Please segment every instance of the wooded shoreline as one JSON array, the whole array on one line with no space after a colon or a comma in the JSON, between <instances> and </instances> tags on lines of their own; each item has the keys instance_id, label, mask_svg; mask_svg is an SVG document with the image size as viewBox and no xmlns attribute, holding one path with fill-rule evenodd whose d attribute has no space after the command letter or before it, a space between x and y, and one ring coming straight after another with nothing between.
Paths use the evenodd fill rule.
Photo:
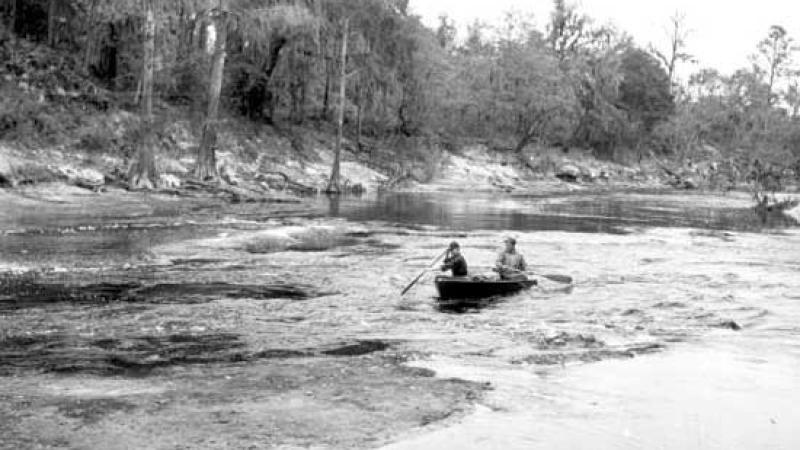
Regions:
<instances>
[{"instance_id":1,"label":"wooded shoreline","mask_svg":"<svg viewBox=\"0 0 800 450\"><path fill-rule=\"evenodd\" d=\"M54 176L33 163L51 164L41 151L72 155L71 165L82 171L88 158L105 177L135 189L175 189L180 178L196 189L228 191L241 197L242 181L248 190L289 185L296 191L358 192L369 188L435 183L443 164L469 149L482 148L471 160L517 166L522 179L557 176L570 181L599 179L649 184L656 178L673 187L731 189L748 182L758 196L794 185L800 175L797 77L791 66L793 36L777 24L753 50L756 65L728 76L705 68L687 80L677 79L676 68L689 60L685 19L678 15L666 21L672 31L669 51L642 47L622 31L598 24L572 4L557 0L544 29L538 29L526 18L509 15L506 22L492 27L473 25L465 39L458 38L455 23L443 16L437 29L426 28L404 1L343 3L328 0L271 2L262 8L243 0L187 2L105 2L94 0L7 0L1 13L0 50L6 63L0 67L4 108L0 118L0 137L23 162L12 170L0 163L0 184L28 183ZM582 161L555 155L553 149L580 153ZM361 165L359 176L347 176L347 161ZM242 171L253 180L235 179L243 162L255 167ZM514 183L500 180L491 184L507 191ZM74 184L94 186L97 180L79 180Z\"/></svg>"}]
</instances>

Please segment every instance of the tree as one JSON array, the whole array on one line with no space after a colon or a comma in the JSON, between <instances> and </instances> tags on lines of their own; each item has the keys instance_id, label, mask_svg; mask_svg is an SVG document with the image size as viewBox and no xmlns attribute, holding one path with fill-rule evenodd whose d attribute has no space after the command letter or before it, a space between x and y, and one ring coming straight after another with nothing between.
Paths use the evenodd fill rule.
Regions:
<instances>
[{"instance_id":1,"label":"tree","mask_svg":"<svg viewBox=\"0 0 800 450\"><path fill-rule=\"evenodd\" d=\"M142 130L137 159L130 169L129 175L130 187L134 189L153 189L157 182L158 176L155 161L155 134L153 128L153 82L155 51L156 27L155 12L158 0L143 0L145 17L144 28L142 72L141 124Z\"/></svg>"},{"instance_id":2,"label":"tree","mask_svg":"<svg viewBox=\"0 0 800 450\"><path fill-rule=\"evenodd\" d=\"M628 113L633 122L642 123L644 133L650 133L658 122L664 121L674 111L674 104L669 76L660 65L658 61L647 52L636 48L632 48L627 50L623 56L621 68L623 79L619 87L619 103Z\"/></svg>"},{"instance_id":3,"label":"tree","mask_svg":"<svg viewBox=\"0 0 800 450\"><path fill-rule=\"evenodd\" d=\"M663 64L667 71L671 92L675 93L677 64L685 62L690 62L694 60L693 56L686 52L687 40L689 33L685 24L686 18L685 14L676 11L670 19L669 27L666 31L669 39L669 46L666 52L660 51L651 45L650 50Z\"/></svg>"},{"instance_id":4,"label":"tree","mask_svg":"<svg viewBox=\"0 0 800 450\"><path fill-rule=\"evenodd\" d=\"M98 0L92 0L89 10L88 18L86 19L84 32L85 36L84 53L81 69L84 74L88 74L92 49L94 42L94 38L95 16L96 16Z\"/></svg>"},{"instance_id":5,"label":"tree","mask_svg":"<svg viewBox=\"0 0 800 450\"><path fill-rule=\"evenodd\" d=\"M480 27L472 26L471 37L458 54L459 60L453 64L461 70L454 76L456 83L464 83L463 91L458 99L462 120L468 117L466 111L476 111L475 116L470 115L471 123L465 125L473 135L513 136L514 140L510 147L517 154L522 154L527 145L537 140L543 143L566 141L571 133L576 118L575 109L577 104L571 85L559 70L559 60L548 50L548 43L527 18L508 14L501 28L493 30L494 41L484 40Z\"/></svg>"},{"instance_id":6,"label":"tree","mask_svg":"<svg viewBox=\"0 0 800 450\"><path fill-rule=\"evenodd\" d=\"M761 63L760 68L767 74L767 90L765 99L765 103L770 107L775 100L774 91L776 81L781 77L785 75L791 61L793 50L794 52L793 40L782 26L774 25L771 26L767 37L758 43L758 54L754 56L756 64Z\"/></svg>"},{"instance_id":7,"label":"tree","mask_svg":"<svg viewBox=\"0 0 800 450\"><path fill-rule=\"evenodd\" d=\"M48 16L47 39L47 44L52 47L56 45L56 30L57 14L57 10L59 3L57 0L48 0Z\"/></svg>"},{"instance_id":8,"label":"tree","mask_svg":"<svg viewBox=\"0 0 800 450\"><path fill-rule=\"evenodd\" d=\"M722 76L718 70L711 68L704 68L694 73L689 77L689 87L694 89L695 100L697 101L704 97L716 97L722 88Z\"/></svg>"},{"instance_id":9,"label":"tree","mask_svg":"<svg viewBox=\"0 0 800 450\"><path fill-rule=\"evenodd\" d=\"M789 107L790 115L792 119L798 118L800 114L800 80L796 77L791 80L789 85L786 91L784 98L786 102Z\"/></svg>"},{"instance_id":10,"label":"tree","mask_svg":"<svg viewBox=\"0 0 800 450\"><path fill-rule=\"evenodd\" d=\"M436 31L436 37L440 46L445 49L450 49L454 44L456 39L457 31L455 24L447 15L443 14L439 16L439 25Z\"/></svg>"},{"instance_id":11,"label":"tree","mask_svg":"<svg viewBox=\"0 0 800 450\"><path fill-rule=\"evenodd\" d=\"M274 86L282 84L275 82L274 77L280 73L281 57L285 49L291 49L293 43L308 36L316 34L316 20L309 9L300 1L287 3L277 0L269 0L266 5L254 0L238 0L241 4L236 15L231 37L236 51L231 54L231 65L234 72L234 89L233 96L238 100L240 112L253 120L260 120L273 125L276 121L275 113L278 106L279 95Z\"/></svg>"},{"instance_id":12,"label":"tree","mask_svg":"<svg viewBox=\"0 0 800 450\"><path fill-rule=\"evenodd\" d=\"M195 175L201 180L216 178L217 174L215 149L217 144L219 106L222 87L226 53L227 35L227 14L225 0L219 0L218 9L211 14L214 22L215 40L208 86L208 100L206 118L203 126L201 142L198 151L196 164Z\"/></svg>"},{"instance_id":13,"label":"tree","mask_svg":"<svg viewBox=\"0 0 800 450\"><path fill-rule=\"evenodd\" d=\"M510 112L516 123L514 133L516 137L515 152L521 154L527 145L537 138L541 139L543 143L565 141L572 132L574 127L576 100L570 85L561 75L558 66L558 61L546 53L544 42L537 33L528 33L527 40L520 42L502 42L499 62L500 82L499 93L500 107Z\"/></svg>"},{"instance_id":14,"label":"tree","mask_svg":"<svg viewBox=\"0 0 800 450\"><path fill-rule=\"evenodd\" d=\"M337 132L331 176L327 187L326 192L330 194L338 194L341 192L340 175L340 158L343 135L344 118L346 99L347 67L347 47L349 28L349 18L345 18L343 22L342 29L341 60L340 87L340 102L338 115Z\"/></svg>"},{"instance_id":15,"label":"tree","mask_svg":"<svg viewBox=\"0 0 800 450\"><path fill-rule=\"evenodd\" d=\"M574 145L592 147L600 155L610 156L625 137L631 134L629 119L619 100L620 86L624 79L622 70L623 56L632 46L632 38L610 26L595 26L590 18L579 11L577 7L562 0L555 0L549 24L547 41L554 56L558 59L562 77L571 87L576 100L577 123L568 141Z\"/></svg>"},{"instance_id":16,"label":"tree","mask_svg":"<svg viewBox=\"0 0 800 450\"><path fill-rule=\"evenodd\" d=\"M591 21L588 16L579 13L576 6L572 4L568 4L565 0L554 0L554 8L548 26L548 35L547 40L549 44L559 61L564 61L579 50L586 39L589 38Z\"/></svg>"},{"instance_id":17,"label":"tree","mask_svg":"<svg viewBox=\"0 0 800 450\"><path fill-rule=\"evenodd\" d=\"M587 31L588 36L582 45L576 48L561 65L565 77L572 84L578 103L579 119L571 140L571 144L591 148L601 157L612 157L616 149L630 133L631 123L619 100L621 84L625 76L622 69L624 55L633 45L630 37L610 27L593 28Z\"/></svg>"},{"instance_id":18,"label":"tree","mask_svg":"<svg viewBox=\"0 0 800 450\"><path fill-rule=\"evenodd\" d=\"M19 0L9 0L10 4L9 9L10 9L9 18L8 30L9 34L13 34L16 32L17 14L18 16L19 5L18 7Z\"/></svg>"},{"instance_id":19,"label":"tree","mask_svg":"<svg viewBox=\"0 0 800 450\"><path fill-rule=\"evenodd\" d=\"M475 55L482 54L486 54L491 50L491 46L485 39L486 29L489 27L485 23L478 20L476 20L467 27L467 38L464 44L461 48L462 52Z\"/></svg>"}]
</instances>

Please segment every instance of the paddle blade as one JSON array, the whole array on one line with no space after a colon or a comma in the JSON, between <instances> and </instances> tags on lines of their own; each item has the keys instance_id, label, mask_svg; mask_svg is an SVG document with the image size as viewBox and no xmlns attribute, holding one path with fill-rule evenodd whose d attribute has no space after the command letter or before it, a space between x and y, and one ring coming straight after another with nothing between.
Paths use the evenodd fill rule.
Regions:
<instances>
[{"instance_id":1,"label":"paddle blade","mask_svg":"<svg viewBox=\"0 0 800 450\"><path fill-rule=\"evenodd\" d=\"M572 284L573 282L573 278L565 275L547 274L545 275L541 275L542 277L559 283L568 284Z\"/></svg>"},{"instance_id":2,"label":"paddle blade","mask_svg":"<svg viewBox=\"0 0 800 450\"><path fill-rule=\"evenodd\" d=\"M424 270L402 291L400 295L403 296L431 269ZM447 254L449 250L445 250L442 254L435 259L430 265L433 266L442 258Z\"/></svg>"}]
</instances>

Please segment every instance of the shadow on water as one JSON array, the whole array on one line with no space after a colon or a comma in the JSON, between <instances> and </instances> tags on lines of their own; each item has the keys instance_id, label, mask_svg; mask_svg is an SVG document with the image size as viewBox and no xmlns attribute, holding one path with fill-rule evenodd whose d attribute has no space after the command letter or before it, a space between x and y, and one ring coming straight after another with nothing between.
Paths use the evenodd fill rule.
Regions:
<instances>
[{"instance_id":1,"label":"shadow on water","mask_svg":"<svg viewBox=\"0 0 800 450\"><path fill-rule=\"evenodd\" d=\"M564 231L590 233L629 234L631 229L642 227L682 227L721 230L756 231L797 226L797 221L782 214L757 214L754 208L741 208L722 206L711 206L706 202L695 202L689 194L659 194L622 196L618 194L574 194L546 197L516 197L455 193L388 193L375 197L365 198L343 197L322 200L329 216L359 221L379 221L403 224L421 224L446 227L459 230L519 230ZM704 198L696 193L696 198Z\"/></svg>"},{"instance_id":2,"label":"shadow on water","mask_svg":"<svg viewBox=\"0 0 800 450\"><path fill-rule=\"evenodd\" d=\"M486 309L495 308L499 306L507 301L508 296L495 296L479 299L446 299L436 298L435 308L438 312L446 314L476 314Z\"/></svg>"},{"instance_id":3,"label":"shadow on water","mask_svg":"<svg viewBox=\"0 0 800 450\"><path fill-rule=\"evenodd\" d=\"M74 285L48 280L35 272L22 274L0 273L0 311L10 311L43 307L56 304L65 304L102 305L110 303L173 304L188 304L207 303L223 298L236 300L241 299L266 300L281 299L297 301L306 300L325 294L315 291L312 287L283 284L271 284L257 285L251 284L207 283L164 283L148 285L132 282L102 283L83 285Z\"/></svg>"},{"instance_id":4,"label":"shadow on water","mask_svg":"<svg viewBox=\"0 0 800 450\"><path fill-rule=\"evenodd\" d=\"M163 335L135 335L94 338L86 336L57 333L11 337L0 340L0 376L21 374L33 371L52 373L81 373L108 376L144 377L152 374L155 370L177 366L252 362L261 360L303 358L318 356L346 358L363 356L386 351L392 347L389 343L377 340L347 342L325 347L296 349L269 349L249 352L245 342L240 335L229 333L187 333Z\"/></svg>"}]
</instances>

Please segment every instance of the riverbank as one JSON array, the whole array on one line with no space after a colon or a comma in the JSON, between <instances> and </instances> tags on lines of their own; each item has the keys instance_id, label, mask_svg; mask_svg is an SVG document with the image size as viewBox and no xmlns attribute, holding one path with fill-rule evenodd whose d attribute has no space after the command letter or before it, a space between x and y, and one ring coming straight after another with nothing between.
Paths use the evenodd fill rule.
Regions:
<instances>
[{"instance_id":1,"label":"riverbank","mask_svg":"<svg viewBox=\"0 0 800 450\"><path fill-rule=\"evenodd\" d=\"M138 150L142 125L131 93L106 89L101 81L89 76L61 51L20 38L0 46L15 61L0 68L4 92L0 137L0 188L56 181L92 190L126 185L128 170ZM498 136L488 139L463 139L439 132L399 133L387 123L379 132L353 134L348 126L342 144L342 185L353 192L401 189L419 190L542 191L568 191L576 186L557 180L615 183L617 188L654 183L638 163L626 167L620 164L602 163L584 155L560 155L561 150L529 147L522 156L498 148L507 147L509 136ZM232 104L225 104L218 122L217 165L221 184L241 197L264 195L280 190L306 194L325 190L330 174L337 131L325 115L298 120L252 120L242 117ZM203 125L201 98L183 98L183 93L170 101L157 98L153 104L156 165L161 175L153 182L161 189L212 188L199 183L192 174Z\"/></svg>"},{"instance_id":2,"label":"riverbank","mask_svg":"<svg viewBox=\"0 0 800 450\"><path fill-rule=\"evenodd\" d=\"M564 154L560 151L541 149L524 157L531 165L523 167L518 157L491 150L484 146L469 146L454 153L438 150L437 155L424 168L412 162L406 167L381 163L382 157L344 151L341 169L344 184L360 192L375 193L379 191L436 192L460 191L532 193L560 193L584 190L661 189L671 188L664 177L653 167L630 167L609 162L601 162L584 152ZM265 145L247 156L240 151L220 153L218 166L221 187L266 196L278 193L312 194L324 191L329 177L333 156L332 151L324 147L306 148L301 154L279 139L269 143L257 138L241 138L249 145ZM118 155L54 148L23 150L6 145L0 147L0 187L11 188L47 183L60 183L100 192L110 187L125 187L128 159ZM156 159L161 175L160 189L173 192L188 188L198 189L198 183L193 179L194 155L191 150L193 143L187 142L178 145L175 150ZM327 137L321 133L319 140L324 141Z\"/></svg>"},{"instance_id":3,"label":"riverbank","mask_svg":"<svg viewBox=\"0 0 800 450\"><path fill-rule=\"evenodd\" d=\"M454 152L437 150L429 163L391 166L383 163L391 159L380 154L393 151L387 148L370 155L344 150L341 167L344 186L358 194L375 195L384 192L474 192L504 194L519 196L628 191L669 191L677 189L692 192L713 192L750 191L753 187L740 181L732 181L705 166L694 166L690 169L664 169L664 162L649 159L632 165L597 160L590 152L573 149L529 149L522 157L492 150L481 145L465 147ZM193 142L189 140L157 158L162 181L154 194L191 198L216 197L233 202L301 202L303 197L318 195L327 185L333 152L323 145L305 149L301 154L286 139L272 139L269 133L254 137L233 138L240 151L220 152L218 163L219 181L210 183L198 182L192 175L194 164ZM44 190L54 191L58 185L71 186L65 192L76 192L73 188L99 193L126 189L127 157L56 148L24 150L7 145L0 145L0 189L23 192L37 190L36 185L45 185ZM796 198L798 185L785 185L786 198ZM321 133L314 139L325 143L327 134ZM243 144L252 147L248 152L240 149Z\"/></svg>"}]
</instances>

